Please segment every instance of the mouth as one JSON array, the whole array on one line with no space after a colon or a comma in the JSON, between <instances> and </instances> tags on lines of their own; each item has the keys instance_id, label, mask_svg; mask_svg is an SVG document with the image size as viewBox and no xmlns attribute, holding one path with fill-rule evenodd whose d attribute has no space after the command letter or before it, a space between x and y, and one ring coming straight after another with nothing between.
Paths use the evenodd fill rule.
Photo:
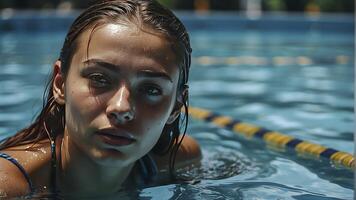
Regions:
<instances>
[{"instance_id":1,"label":"mouth","mask_svg":"<svg viewBox=\"0 0 356 200\"><path fill-rule=\"evenodd\" d=\"M136 140L131 134L124 132L112 129L101 129L96 132L96 134L100 139L103 142L110 145L115 146L126 146L131 144L135 142Z\"/></svg>"}]
</instances>

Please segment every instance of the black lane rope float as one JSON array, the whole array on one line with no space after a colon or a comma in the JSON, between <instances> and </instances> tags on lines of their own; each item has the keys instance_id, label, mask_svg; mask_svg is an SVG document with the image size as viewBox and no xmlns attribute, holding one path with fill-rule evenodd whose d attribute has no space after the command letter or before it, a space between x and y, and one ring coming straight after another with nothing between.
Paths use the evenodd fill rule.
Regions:
<instances>
[{"instance_id":1,"label":"black lane rope float","mask_svg":"<svg viewBox=\"0 0 356 200\"><path fill-rule=\"evenodd\" d=\"M318 158L323 157L328 159L347 168L351 169L355 169L355 158L351 154L306 141L298 139L288 135L274 131L270 130L251 124L243 122L239 120L233 119L227 116L220 115L205 109L193 107L189 107L189 115L194 118L197 119L212 123L218 126L232 131L240 135L250 138L252 137L262 139L266 143L277 147L288 148L294 149L297 153L311 155Z\"/></svg>"}]
</instances>

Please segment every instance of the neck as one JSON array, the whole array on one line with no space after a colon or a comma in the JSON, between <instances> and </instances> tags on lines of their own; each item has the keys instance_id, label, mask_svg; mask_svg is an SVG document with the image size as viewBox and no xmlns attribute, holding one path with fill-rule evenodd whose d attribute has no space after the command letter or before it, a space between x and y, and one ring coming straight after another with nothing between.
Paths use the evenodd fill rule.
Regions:
<instances>
[{"instance_id":1,"label":"neck","mask_svg":"<svg viewBox=\"0 0 356 200\"><path fill-rule=\"evenodd\" d=\"M130 173L134 164L126 166L120 166L110 167L105 165L101 165L95 162L72 141L65 131L62 141L57 145L61 145L60 150L60 172L59 179L60 183L59 185L62 192L66 195L87 196L112 194L119 191L122 187L121 187Z\"/></svg>"}]
</instances>

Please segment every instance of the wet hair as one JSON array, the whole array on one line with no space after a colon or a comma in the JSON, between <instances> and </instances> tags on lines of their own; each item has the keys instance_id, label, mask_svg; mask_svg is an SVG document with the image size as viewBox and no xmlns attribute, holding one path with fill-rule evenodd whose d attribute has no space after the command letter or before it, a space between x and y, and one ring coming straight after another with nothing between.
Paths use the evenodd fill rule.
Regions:
<instances>
[{"instance_id":1,"label":"wet hair","mask_svg":"<svg viewBox=\"0 0 356 200\"><path fill-rule=\"evenodd\" d=\"M180 72L175 109L179 109L184 108L183 116L179 116L172 124L166 124L157 143L153 148L152 152L158 155L170 154L170 160L169 167L172 178L174 178L174 165L176 154L186 132L188 121L187 112L188 114L188 84L187 86L191 55L191 51L189 36L182 22L168 9L164 7L154 0L104 0L100 1L96 1L80 15L75 20L69 29L59 56L61 63L61 73L65 78L68 73L72 58L79 44L78 39L83 32L90 30L91 32L90 36L96 28L102 25L112 23L128 23L133 24L142 30L148 31L166 38L171 45L179 60L178 64ZM65 107L56 102L52 93L53 89L54 73L53 73L46 87L43 98L43 108L33 123L13 136L2 141L0 145L0 150L18 145L35 143L46 138L50 139L51 143L54 143L56 137L64 133L65 121ZM87 47L87 54L90 41L91 35ZM181 140L178 138L182 134ZM183 131L180 131L181 127Z\"/></svg>"}]
</instances>

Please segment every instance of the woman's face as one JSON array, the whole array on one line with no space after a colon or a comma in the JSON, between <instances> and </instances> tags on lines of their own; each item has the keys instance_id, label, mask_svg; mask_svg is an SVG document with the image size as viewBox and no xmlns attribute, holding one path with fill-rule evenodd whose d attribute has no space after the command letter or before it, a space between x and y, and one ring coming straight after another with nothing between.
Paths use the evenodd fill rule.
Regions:
<instances>
[{"instance_id":1,"label":"woman's face","mask_svg":"<svg viewBox=\"0 0 356 200\"><path fill-rule=\"evenodd\" d=\"M78 40L78 46L72 60L64 86L64 91L66 115L66 122L65 133L76 148L85 153L97 163L115 165L129 165L150 151L159 138L165 124L170 123L176 118L178 112L174 112L179 74L178 62L171 45L164 37L140 30L134 25L106 24L95 29L89 42L90 29L83 33Z\"/></svg>"}]
</instances>

